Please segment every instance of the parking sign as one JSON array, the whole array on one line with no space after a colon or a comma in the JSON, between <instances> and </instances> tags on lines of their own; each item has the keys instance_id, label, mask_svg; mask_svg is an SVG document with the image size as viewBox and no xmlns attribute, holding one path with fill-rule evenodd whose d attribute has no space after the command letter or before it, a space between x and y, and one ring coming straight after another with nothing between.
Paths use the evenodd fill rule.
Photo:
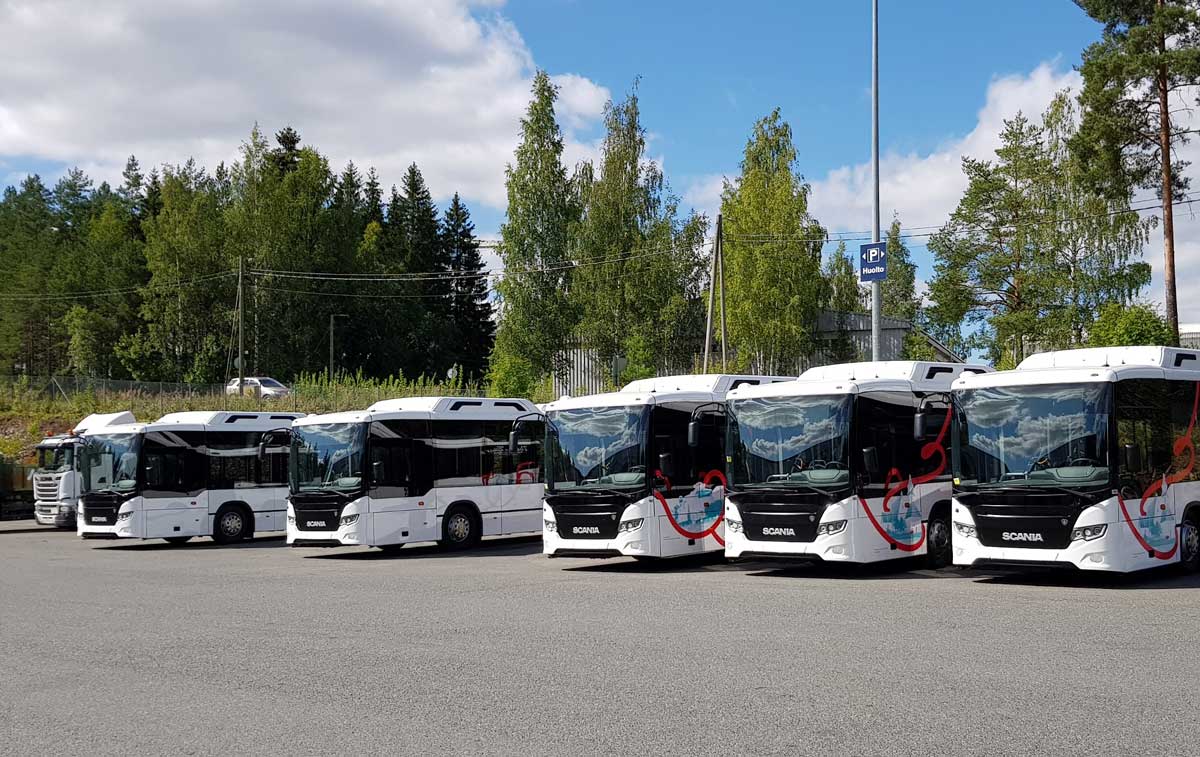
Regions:
<instances>
[{"instance_id":1,"label":"parking sign","mask_svg":"<svg viewBox=\"0 0 1200 757\"><path fill-rule=\"evenodd\" d=\"M860 245L860 281L867 282L884 280L887 276L887 242L879 242Z\"/></svg>"}]
</instances>

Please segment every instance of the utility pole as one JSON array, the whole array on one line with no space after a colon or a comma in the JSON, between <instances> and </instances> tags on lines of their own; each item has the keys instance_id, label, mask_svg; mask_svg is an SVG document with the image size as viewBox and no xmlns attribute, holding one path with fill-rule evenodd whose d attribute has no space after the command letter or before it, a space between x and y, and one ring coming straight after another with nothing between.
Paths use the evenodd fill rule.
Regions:
<instances>
[{"instance_id":1,"label":"utility pole","mask_svg":"<svg viewBox=\"0 0 1200 757\"><path fill-rule=\"evenodd\" d=\"M725 296L725 288L723 254L723 222L722 215L718 213L716 239L716 259L720 290L719 299L721 318L721 348L722 372L727 371L727 342Z\"/></svg>"},{"instance_id":2,"label":"utility pole","mask_svg":"<svg viewBox=\"0 0 1200 757\"><path fill-rule=\"evenodd\" d=\"M335 323L335 319L340 317L345 318L349 316L346 314L330 314L329 329L329 357L328 378L331 383L334 375L335 355L334 345Z\"/></svg>"},{"instance_id":3,"label":"utility pole","mask_svg":"<svg viewBox=\"0 0 1200 757\"><path fill-rule=\"evenodd\" d=\"M872 166L873 188L873 232L872 241L876 243L880 242L880 202L879 151L879 62L878 0L872 0L873 55L872 90ZM871 339L872 361L881 361L881 339L882 295L881 282L877 280L871 282Z\"/></svg>"},{"instance_id":4,"label":"utility pole","mask_svg":"<svg viewBox=\"0 0 1200 757\"><path fill-rule=\"evenodd\" d=\"M717 284L717 262L720 228L720 216L718 216L718 229L717 234L714 238L710 274L710 289L708 301L702 369L703 374L708 372L713 334L713 318Z\"/></svg>"},{"instance_id":5,"label":"utility pole","mask_svg":"<svg viewBox=\"0 0 1200 757\"><path fill-rule=\"evenodd\" d=\"M245 390L244 347L244 271L243 256L239 254L237 309L238 353L237 357L238 377L238 393L243 394Z\"/></svg>"}]
</instances>

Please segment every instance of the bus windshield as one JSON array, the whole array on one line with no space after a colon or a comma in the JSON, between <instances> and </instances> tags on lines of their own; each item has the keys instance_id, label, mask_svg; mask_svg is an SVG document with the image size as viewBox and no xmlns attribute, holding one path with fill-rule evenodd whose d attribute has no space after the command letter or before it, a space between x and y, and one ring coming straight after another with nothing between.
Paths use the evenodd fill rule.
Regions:
<instances>
[{"instance_id":1,"label":"bus windshield","mask_svg":"<svg viewBox=\"0 0 1200 757\"><path fill-rule=\"evenodd\" d=\"M963 487L1031 486L1048 485L1074 487L1109 484L1109 423L1112 401L1112 385L1107 383L1071 384L997 387L962 390L955 395L957 430L954 440L955 475Z\"/></svg>"},{"instance_id":2,"label":"bus windshield","mask_svg":"<svg viewBox=\"0 0 1200 757\"><path fill-rule=\"evenodd\" d=\"M835 489L850 485L849 440L852 397L847 394L742 399L729 402L728 447L731 463L728 470L730 487L744 489L781 487Z\"/></svg>"},{"instance_id":3,"label":"bus windshield","mask_svg":"<svg viewBox=\"0 0 1200 757\"><path fill-rule=\"evenodd\" d=\"M548 414L549 425L553 425L553 432L548 428L546 443L547 466L551 472L547 482L552 490L629 488L646 486L646 426L648 406L615 406L554 411Z\"/></svg>"},{"instance_id":4,"label":"bus windshield","mask_svg":"<svg viewBox=\"0 0 1200 757\"><path fill-rule=\"evenodd\" d=\"M361 423L336 423L332 424L308 424L292 427L292 447L290 457L290 488L293 493L309 491L336 491L345 493L360 489L363 483L363 462L366 424Z\"/></svg>"},{"instance_id":5,"label":"bus windshield","mask_svg":"<svg viewBox=\"0 0 1200 757\"><path fill-rule=\"evenodd\" d=\"M80 469L83 481L83 493L111 492L130 493L136 491L139 456L143 438L141 433L123 433L119 434L97 435L87 437L80 453Z\"/></svg>"},{"instance_id":6,"label":"bus windshield","mask_svg":"<svg viewBox=\"0 0 1200 757\"><path fill-rule=\"evenodd\" d=\"M53 473L66 472L72 468L74 455L74 447L70 444L64 444L56 446L37 447L37 470L41 472L49 472Z\"/></svg>"}]
</instances>

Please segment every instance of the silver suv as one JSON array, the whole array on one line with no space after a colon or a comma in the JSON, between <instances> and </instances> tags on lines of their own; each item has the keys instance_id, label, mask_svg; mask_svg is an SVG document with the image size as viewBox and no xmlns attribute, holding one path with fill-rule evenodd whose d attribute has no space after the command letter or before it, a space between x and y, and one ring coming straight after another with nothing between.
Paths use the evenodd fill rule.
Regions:
<instances>
[{"instance_id":1,"label":"silver suv","mask_svg":"<svg viewBox=\"0 0 1200 757\"><path fill-rule=\"evenodd\" d=\"M240 390L239 379L234 378L225 386L225 394L230 395L246 394L266 398L276 398L289 396L292 390L271 377L246 377L244 391Z\"/></svg>"}]
</instances>

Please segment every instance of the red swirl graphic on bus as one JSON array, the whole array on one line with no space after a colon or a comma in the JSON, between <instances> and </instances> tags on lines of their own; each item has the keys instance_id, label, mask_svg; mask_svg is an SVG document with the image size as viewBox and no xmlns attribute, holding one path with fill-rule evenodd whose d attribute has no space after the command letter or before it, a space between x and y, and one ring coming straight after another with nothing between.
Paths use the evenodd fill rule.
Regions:
<instances>
[{"instance_id":1,"label":"red swirl graphic on bus","mask_svg":"<svg viewBox=\"0 0 1200 757\"><path fill-rule=\"evenodd\" d=\"M936 438L922 447L920 457L924 462L936 457L937 462L927 473L905 480L903 473L897 468L891 468L884 481L885 493L881 508L883 513L890 513L892 499L917 485L931 481L943 474L947 466L947 458L945 450L945 441L951 421L951 409L947 408L946 414ZM922 521L920 537L914 542L904 542L897 538L884 527L871 511L866 499L860 496L860 502L870 522L882 538L897 549L903 551L916 551L924 544L926 536L926 525Z\"/></svg>"},{"instance_id":2,"label":"red swirl graphic on bus","mask_svg":"<svg viewBox=\"0 0 1200 757\"><path fill-rule=\"evenodd\" d=\"M689 539L702 539L710 535L723 547L726 541L716 532L725 518L723 503L723 498L721 511L712 524L700 531L692 531L681 525L675 517L666 499L661 492L654 490L653 495L658 499L671 525L677 533ZM726 478L721 471L715 469L706 473L702 473L700 483L707 487L711 487L714 481L718 481L723 489L726 485ZM671 487L669 479L656 469L655 475L666 482L666 489L670 491Z\"/></svg>"},{"instance_id":3,"label":"red swirl graphic on bus","mask_svg":"<svg viewBox=\"0 0 1200 757\"><path fill-rule=\"evenodd\" d=\"M1166 475L1150 485L1143 494L1139 506L1139 513L1142 518L1148 517L1147 503L1152 497L1165 495L1171 486L1188 478L1195 466L1195 453L1193 437L1200 405L1200 382L1197 382L1189 424L1183 435L1174 440L1172 449L1174 457L1187 453L1187 462L1181 469L1172 474ZM1163 551L1150 544L1129 513L1124 499L1118 494L1118 502L1125 520L1138 543L1154 558L1161 560L1169 560L1176 554L1179 544L1178 532L1176 530L1174 543L1169 550ZM1160 509L1166 510L1166 503L1160 503Z\"/></svg>"}]
</instances>

